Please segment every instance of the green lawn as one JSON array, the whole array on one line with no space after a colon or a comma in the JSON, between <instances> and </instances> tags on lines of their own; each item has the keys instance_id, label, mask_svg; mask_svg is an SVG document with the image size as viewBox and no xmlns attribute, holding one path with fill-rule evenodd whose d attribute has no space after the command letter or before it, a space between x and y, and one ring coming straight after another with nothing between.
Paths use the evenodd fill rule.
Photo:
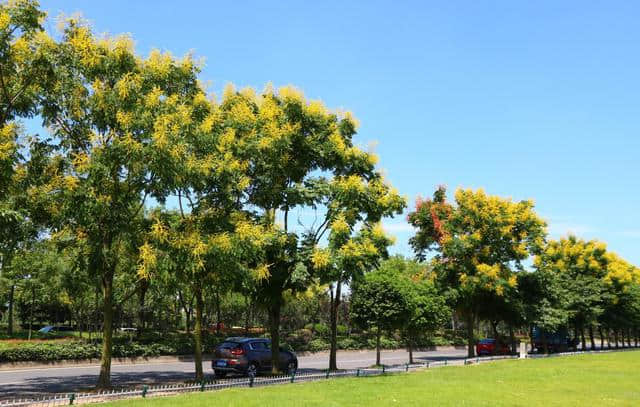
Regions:
<instances>
[{"instance_id":1,"label":"green lawn","mask_svg":"<svg viewBox=\"0 0 640 407\"><path fill-rule=\"evenodd\" d=\"M131 406L253 406L379 406L472 405L573 406L640 405L640 351L585 355L531 360L511 360L468 366L434 368L425 371L376 377L339 379L303 384L290 384L264 388L248 389L234 389L161 398L123 401L111 404L118 407Z\"/></svg>"}]
</instances>

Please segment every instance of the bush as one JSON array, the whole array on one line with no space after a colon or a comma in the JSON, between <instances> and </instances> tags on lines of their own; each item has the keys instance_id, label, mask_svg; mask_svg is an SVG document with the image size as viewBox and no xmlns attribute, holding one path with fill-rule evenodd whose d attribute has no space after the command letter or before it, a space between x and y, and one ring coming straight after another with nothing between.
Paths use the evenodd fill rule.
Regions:
<instances>
[{"instance_id":1,"label":"bush","mask_svg":"<svg viewBox=\"0 0 640 407\"><path fill-rule=\"evenodd\" d=\"M338 340L337 345L338 349L345 350L356 350L363 349L365 344L358 340L358 339L350 337L346 337Z\"/></svg>"},{"instance_id":2,"label":"bush","mask_svg":"<svg viewBox=\"0 0 640 407\"><path fill-rule=\"evenodd\" d=\"M299 350L304 350L308 349L309 344L312 340L313 334L311 330L305 329L300 329L295 331L286 337L286 342L290 344L294 349Z\"/></svg>"},{"instance_id":3,"label":"bush","mask_svg":"<svg viewBox=\"0 0 640 407\"><path fill-rule=\"evenodd\" d=\"M73 360L99 358L101 354L101 340L97 339L90 342L79 341L50 343L23 343L15 346L0 348L0 362L37 361L44 361ZM153 335L145 336L139 341L126 340L124 337L115 339L112 353L113 357L151 357L165 355L184 355L193 354L193 337L188 335L168 333L161 339ZM203 337L203 352L210 352L222 339L206 333ZM149 342L156 339L158 342Z\"/></svg>"},{"instance_id":4,"label":"bush","mask_svg":"<svg viewBox=\"0 0 640 407\"><path fill-rule=\"evenodd\" d=\"M319 339L313 339L309 344L309 350L313 352L315 352L324 351L329 349L329 344L323 339L317 338Z\"/></svg>"},{"instance_id":5,"label":"bush","mask_svg":"<svg viewBox=\"0 0 640 407\"><path fill-rule=\"evenodd\" d=\"M328 338L330 330L327 324L322 323L318 323L314 325L313 329L317 336L324 338Z\"/></svg>"},{"instance_id":6,"label":"bush","mask_svg":"<svg viewBox=\"0 0 640 407\"><path fill-rule=\"evenodd\" d=\"M344 325L337 325L336 329L338 337L339 336L346 336L348 332L348 328Z\"/></svg>"},{"instance_id":7,"label":"bush","mask_svg":"<svg viewBox=\"0 0 640 407\"><path fill-rule=\"evenodd\" d=\"M380 342L380 347L383 349L396 349L402 347L402 343L401 343L395 339L386 337L387 336L382 336ZM376 337L367 339L367 344L368 348L372 349L376 348Z\"/></svg>"}]
</instances>

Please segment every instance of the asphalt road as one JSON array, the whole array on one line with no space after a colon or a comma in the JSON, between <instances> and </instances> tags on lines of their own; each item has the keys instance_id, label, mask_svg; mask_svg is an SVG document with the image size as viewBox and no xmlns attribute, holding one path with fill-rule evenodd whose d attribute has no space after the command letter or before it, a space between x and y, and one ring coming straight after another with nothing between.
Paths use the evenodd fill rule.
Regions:
<instances>
[{"instance_id":1,"label":"asphalt road","mask_svg":"<svg viewBox=\"0 0 640 407\"><path fill-rule=\"evenodd\" d=\"M96 383L99 371L99 365L80 366L28 368L0 371L0 399L19 397L30 397L43 394L60 393L88 390ZM115 387L131 387L143 384L170 383L181 382L194 379L194 362L151 362L149 363L112 365L112 382ZM372 366L375 362L375 351L340 351L338 355L338 367L344 369L352 369ZM328 354L320 353L307 356L299 356L299 368L304 371L323 370L328 368ZM463 358L466 354L465 350L414 352L414 359L425 361L429 360L433 361L446 359ZM408 363L408 353L404 350L382 351L382 363L390 365ZM205 372L208 378L213 378L209 362L204 362Z\"/></svg>"}]
</instances>

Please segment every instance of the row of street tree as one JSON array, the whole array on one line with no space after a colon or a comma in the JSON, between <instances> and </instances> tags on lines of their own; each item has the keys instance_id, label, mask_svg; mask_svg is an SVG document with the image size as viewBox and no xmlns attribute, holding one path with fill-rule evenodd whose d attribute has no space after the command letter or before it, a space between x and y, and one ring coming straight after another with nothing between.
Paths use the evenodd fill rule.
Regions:
<instances>
[{"instance_id":1,"label":"row of street tree","mask_svg":"<svg viewBox=\"0 0 640 407\"><path fill-rule=\"evenodd\" d=\"M238 90L228 85L219 99L208 93L199 79L200 67L191 55L180 58L155 50L144 58L136 54L130 36L98 36L79 18L62 19L60 35L53 36L43 30L44 15L35 0L0 2L0 276L8 294L9 331L12 327L16 281L35 281L39 274L64 283L64 301L72 306L79 321L90 303L99 302L103 344L99 387L109 387L114 320L123 304L136 297L143 307L148 294L167 302L182 304L189 319L193 308L196 378L202 379L202 333L209 298L235 292L246 298L248 306L265 312L272 344L273 369L277 371L282 311L288 300L319 285L329 287L330 369L336 369L337 337L344 286L352 288L351 313L356 323L381 331L401 328L410 346L423 332L432 332L449 320L451 310L464 317L468 331L469 353L473 355L474 326L478 320L507 323L511 329L534 325L549 331L571 324L577 331L599 329L629 338L639 325L638 269L607 251L602 244L572 238L547 242L545 223L534 213L531 201L513 202L476 191L458 190L453 204L447 202L444 188L437 189L433 199L418 202L408 219L417 231L411 242L420 263L390 261L376 271L392 242L381 227L381 220L402 213L407 203L376 168L377 156L354 145L358 122L347 112L335 112L291 87ZM25 123L43 123L40 134L27 133ZM42 295L32 283L31 299ZM524 265L534 255L533 272Z\"/></svg>"}]
</instances>

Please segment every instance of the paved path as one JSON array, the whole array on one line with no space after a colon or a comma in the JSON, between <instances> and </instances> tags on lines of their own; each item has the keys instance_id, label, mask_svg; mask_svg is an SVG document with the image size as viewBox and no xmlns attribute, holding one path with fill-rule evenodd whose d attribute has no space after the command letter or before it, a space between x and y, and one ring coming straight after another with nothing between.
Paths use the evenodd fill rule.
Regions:
<instances>
[{"instance_id":1,"label":"paved path","mask_svg":"<svg viewBox=\"0 0 640 407\"><path fill-rule=\"evenodd\" d=\"M76 366L33 368L26 368L4 371L0 371L0 400L15 397L27 397L41 394L69 392L90 389L98 379L99 365L91 366ZM153 362L141 364L132 364L112 365L112 382L115 387L126 387L144 384L179 382L194 379L194 362L173 362ZM338 368L351 369L372 366L375 362L375 351L340 351L338 355ZM464 358L466 350L451 350L414 352L414 359L423 361ZM299 357L299 366L302 371L323 370L328 368L328 353L319 353L311 355ZM408 353L404 350L382 351L382 363L390 365L408 363ZM209 362L204 362L205 372L210 379L212 375Z\"/></svg>"}]
</instances>

